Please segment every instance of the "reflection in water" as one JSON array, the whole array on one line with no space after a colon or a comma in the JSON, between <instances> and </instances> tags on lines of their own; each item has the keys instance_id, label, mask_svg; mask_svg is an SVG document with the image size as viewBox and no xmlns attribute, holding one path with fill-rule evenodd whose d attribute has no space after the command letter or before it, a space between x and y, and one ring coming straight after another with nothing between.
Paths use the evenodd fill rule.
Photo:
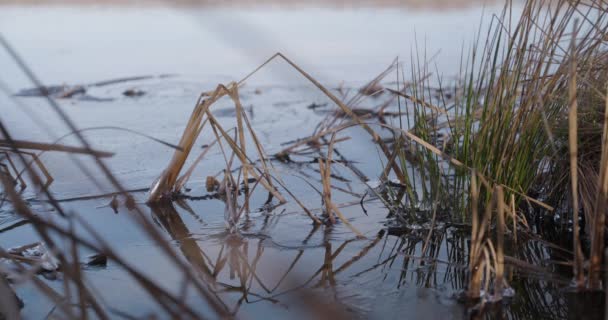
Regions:
<instances>
[{"instance_id":1,"label":"reflection in water","mask_svg":"<svg viewBox=\"0 0 608 320\"><path fill-rule=\"evenodd\" d=\"M151 207L155 220L160 223L167 233L171 236L173 240L179 243L179 248L184 256L194 268L202 276L204 280L209 280L209 277L212 273L210 268L206 262L202 252L195 240L191 238L189 230L172 204L167 204L163 205L152 205Z\"/></svg>"},{"instance_id":2,"label":"reflection in water","mask_svg":"<svg viewBox=\"0 0 608 320\"><path fill-rule=\"evenodd\" d=\"M383 229L372 239L363 241L354 239L338 240L332 233L332 229L311 225L310 230L301 241L301 246L278 247L269 235L255 230L254 222L245 223L246 231L242 229L243 234L224 232L205 240L195 238L175 207L171 204L151 206L153 218L169 235L191 266L210 287L227 312L234 316L260 315L251 305L265 303L268 310L290 312L303 303L312 305L305 312L324 310L318 314L331 314L325 309L331 307L333 313L349 319L353 317L394 318L396 310L415 307L426 316L459 319L477 315L505 314L514 319L538 318L567 319L570 308L560 279L548 279L537 270L530 270L531 263L548 260L545 248L536 240L523 241L515 251L522 253L509 264L510 283L518 294L505 305L469 306L468 313L456 300L456 294L465 289L467 281L468 231L454 226L437 228L427 239L428 229ZM289 262L279 264L287 268L280 272L268 272L268 267L279 263L277 256L288 256L288 252L296 252ZM272 216L266 216L261 222L260 230L265 230L272 221ZM402 298L413 294L413 302L403 303ZM312 238L321 240L319 245L310 245ZM239 313L243 305L250 305L248 309ZM190 214L197 215L189 208Z\"/></svg>"},{"instance_id":3,"label":"reflection in water","mask_svg":"<svg viewBox=\"0 0 608 320\"><path fill-rule=\"evenodd\" d=\"M298 279L289 276L304 253L304 249L300 249L298 254L284 273L271 279L263 278L258 272L258 265L264 255L264 239L259 240L252 259L250 259L249 241L237 233L226 233L221 235L221 243L219 252L215 258L210 257L191 235L190 231L173 205L169 204L151 205L154 220L160 224L178 245L180 251L204 281L210 285L217 297L221 299L220 294L229 293L238 294L239 297L232 307L222 300L224 306L229 313L236 316L242 304L247 303L251 304L264 301L287 309L287 304L281 301L280 297L293 293L300 294L299 290L304 288L318 278L318 284L312 287L335 287L335 275L366 253L367 249L337 270L333 270L333 261L349 241L345 242L332 254L330 241L325 242L326 251L323 263L309 279ZM333 319L346 319L350 317L331 306L324 303L316 297L316 293L307 292L304 302L313 304L310 311L314 311L318 315ZM225 282L226 277L230 280L235 280L238 285ZM310 236L317 231L319 227L313 227ZM277 281L274 285L268 284L272 281ZM263 293L255 292L259 288Z\"/></svg>"}]
</instances>

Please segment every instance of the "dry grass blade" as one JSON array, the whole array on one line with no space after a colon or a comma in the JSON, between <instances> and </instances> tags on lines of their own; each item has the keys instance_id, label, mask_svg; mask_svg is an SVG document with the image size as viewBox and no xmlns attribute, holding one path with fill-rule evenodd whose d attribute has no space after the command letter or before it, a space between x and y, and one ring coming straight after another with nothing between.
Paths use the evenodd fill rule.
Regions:
<instances>
[{"instance_id":1,"label":"dry grass blade","mask_svg":"<svg viewBox=\"0 0 608 320\"><path fill-rule=\"evenodd\" d=\"M116 126L97 126L95 127L88 127L80 129L76 132L71 132L63 135L57 138L53 143L54 145L58 143L66 138L76 134L76 133L80 133L94 131L105 130L120 131L129 133L143 137L153 141L171 148L181 150L179 147L166 141L159 139L145 133L127 128L120 127ZM44 153L45 152L40 152L39 156Z\"/></svg>"},{"instance_id":2,"label":"dry grass blade","mask_svg":"<svg viewBox=\"0 0 608 320\"><path fill-rule=\"evenodd\" d=\"M577 288L582 288L584 283L583 258L580 245L579 218L579 205L578 182L577 132L578 128L577 118L577 83L576 78L577 74L576 47L576 38L577 22L575 19L574 30L571 41L570 61L568 94L569 98L568 127L568 134L570 162L570 177L572 204L572 209L574 229L573 234L574 239L573 244L573 250L575 254L573 271Z\"/></svg>"},{"instance_id":3,"label":"dry grass blade","mask_svg":"<svg viewBox=\"0 0 608 320\"><path fill-rule=\"evenodd\" d=\"M192 174L200 162L205 156L209 151L218 141L216 138L215 140L206 146L205 150L200 154L190 166L186 172L177 180L174 188L174 192L179 192L177 191L182 190L190 178Z\"/></svg>"},{"instance_id":4,"label":"dry grass blade","mask_svg":"<svg viewBox=\"0 0 608 320\"><path fill-rule=\"evenodd\" d=\"M299 198L294 194L279 180L275 177L272 176L276 183L280 185L291 197L298 205L311 219L315 225L319 225L323 223L309 210Z\"/></svg>"},{"instance_id":5,"label":"dry grass blade","mask_svg":"<svg viewBox=\"0 0 608 320\"><path fill-rule=\"evenodd\" d=\"M343 125L327 129L320 132L311 136L306 138L300 139L287 147L276 153L275 152L275 157L279 158L283 158L287 155L292 152L297 148L301 146L306 145L312 142L318 141L321 138L327 135L343 130L344 128L352 126L352 124L346 124L348 125Z\"/></svg>"},{"instance_id":6,"label":"dry grass blade","mask_svg":"<svg viewBox=\"0 0 608 320\"><path fill-rule=\"evenodd\" d=\"M513 230L512 230L514 238L514 242L517 243L517 226L518 218L515 203L515 196L513 193L510 198L510 210L512 221L512 226Z\"/></svg>"},{"instance_id":7,"label":"dry grass blade","mask_svg":"<svg viewBox=\"0 0 608 320\"><path fill-rule=\"evenodd\" d=\"M479 238L479 231L480 225L478 212L479 194L479 189L477 185L477 175L474 170L471 174L471 182L470 186L471 190L471 199L470 206L472 214L472 218L471 241L469 251L469 286L467 295L472 298L478 298L480 294L482 274L481 271L481 261L480 250L481 242Z\"/></svg>"},{"instance_id":8,"label":"dry grass blade","mask_svg":"<svg viewBox=\"0 0 608 320\"><path fill-rule=\"evenodd\" d=\"M37 150L44 151L51 151L64 152L78 154L86 154L102 158L107 157L111 157L115 154L111 152L101 151L92 149L54 144L43 143L30 141L16 140L11 141L0 139L0 146L5 148L9 147L13 147L19 149Z\"/></svg>"},{"instance_id":9,"label":"dry grass blade","mask_svg":"<svg viewBox=\"0 0 608 320\"><path fill-rule=\"evenodd\" d=\"M496 299L502 299L503 285L504 281L504 245L505 223L505 205L504 192L502 187L498 186L495 190L495 194L497 205L497 222L496 235L497 239L496 248L496 258L497 262L496 266L494 284L494 295Z\"/></svg>"},{"instance_id":10,"label":"dry grass blade","mask_svg":"<svg viewBox=\"0 0 608 320\"><path fill-rule=\"evenodd\" d=\"M20 154L29 156L33 159L24 166L27 166L18 173L18 178L22 176L26 172L30 169L32 164L36 164L39 171L44 175L45 181L42 183L41 188L45 189L49 187L54 180L54 179L44 164L39 157L41 155L30 152L19 151Z\"/></svg>"},{"instance_id":11,"label":"dry grass blade","mask_svg":"<svg viewBox=\"0 0 608 320\"><path fill-rule=\"evenodd\" d=\"M220 186L220 190L222 190L225 198L225 210L224 215L227 226L230 232L233 233L237 231L237 226L239 219L238 213L239 209L238 202L238 191L234 181L231 175L227 172L225 172L223 181Z\"/></svg>"},{"instance_id":12,"label":"dry grass blade","mask_svg":"<svg viewBox=\"0 0 608 320\"><path fill-rule=\"evenodd\" d=\"M176 150L166 169L162 172L160 176L150 189L150 193L148 198L148 202L157 202L166 199L170 199L171 195L179 174L187 159L197 138L206 122L203 122L203 117L205 113L211 105L227 93L223 86L218 86L215 91L204 100L202 94L189 119L178 145L182 150Z\"/></svg>"},{"instance_id":13,"label":"dry grass blade","mask_svg":"<svg viewBox=\"0 0 608 320\"><path fill-rule=\"evenodd\" d=\"M375 143L377 143L386 157L390 159L390 151L379 135L367 124L360 119L350 108L339 99L320 83L296 64L286 57L281 53L277 53L267 61L273 60L276 57L280 57L312 83L328 97L347 115L357 124L361 126L364 130L370 134ZM393 170L402 183L404 182L404 176L400 167L395 163Z\"/></svg>"},{"instance_id":14,"label":"dry grass blade","mask_svg":"<svg viewBox=\"0 0 608 320\"><path fill-rule=\"evenodd\" d=\"M335 224L335 216L334 218L331 202L331 166L332 162L331 157L333 149L333 145L335 140L335 132L331 138L327 155L326 160L319 158L319 166L323 188L323 198L325 205L325 211L328 216L329 220L332 224Z\"/></svg>"},{"instance_id":15,"label":"dry grass blade","mask_svg":"<svg viewBox=\"0 0 608 320\"><path fill-rule=\"evenodd\" d=\"M213 127L219 130L224 139L228 142L234 153L241 159L246 159L242 166L253 166L248 160L246 155L242 151L234 140L227 133L211 113L207 111L207 116L208 116ZM263 173L262 179L255 170L251 170L250 173L255 179L260 180L261 185L282 203L286 203L285 199L273 186L269 174Z\"/></svg>"},{"instance_id":16,"label":"dry grass blade","mask_svg":"<svg viewBox=\"0 0 608 320\"><path fill-rule=\"evenodd\" d=\"M366 238L358 229L354 227L342 213L336 205L336 204L332 202L331 207L341 221L350 229L355 233L357 237L361 239L365 239Z\"/></svg>"},{"instance_id":17,"label":"dry grass blade","mask_svg":"<svg viewBox=\"0 0 608 320\"><path fill-rule=\"evenodd\" d=\"M419 104L429 109L438 114L447 114L447 111L431 104L427 102L411 96L403 92L387 88L388 91L396 95L400 96L413 102L417 104Z\"/></svg>"},{"instance_id":18,"label":"dry grass blade","mask_svg":"<svg viewBox=\"0 0 608 320\"><path fill-rule=\"evenodd\" d=\"M262 171L266 180L270 186L274 188L274 187L270 178L270 172L269 165L271 168L273 163L267 164L267 155L252 126L245 111L240 102L237 85L232 85L230 92L230 96L233 100L240 111L240 115L244 121L246 125L248 131L252 139L262 165ZM281 197L277 198L283 203L284 199ZM244 148L242 152L246 155Z\"/></svg>"},{"instance_id":19,"label":"dry grass blade","mask_svg":"<svg viewBox=\"0 0 608 320\"><path fill-rule=\"evenodd\" d=\"M236 111L237 127L238 139L240 143L240 150L239 157L242 164L247 163L246 154L246 143L244 134L245 132L243 122L243 116L244 112L240 100L238 93L238 88L237 84L232 84L232 86L228 88L228 94L233 101L235 106ZM242 169L243 180L245 191L245 196L247 197L249 193L248 176L248 166L243 166ZM263 157L260 158L264 161ZM246 202L246 206L249 204Z\"/></svg>"},{"instance_id":20,"label":"dry grass blade","mask_svg":"<svg viewBox=\"0 0 608 320\"><path fill-rule=\"evenodd\" d=\"M21 175L15 164L11 158L9 152L0 152L0 156L1 155L3 156L0 160L5 160L7 161L9 165L8 167L4 163L0 162L0 165L5 169L7 174L10 176L12 176L10 173L9 167L11 168L15 176L13 180L20 183L21 189L25 189L27 186L27 184Z\"/></svg>"}]
</instances>

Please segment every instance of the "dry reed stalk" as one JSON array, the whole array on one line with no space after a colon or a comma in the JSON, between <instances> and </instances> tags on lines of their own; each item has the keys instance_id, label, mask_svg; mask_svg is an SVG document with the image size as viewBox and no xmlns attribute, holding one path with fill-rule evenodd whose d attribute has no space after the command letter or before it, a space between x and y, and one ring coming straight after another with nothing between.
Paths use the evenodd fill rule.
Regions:
<instances>
[{"instance_id":1,"label":"dry reed stalk","mask_svg":"<svg viewBox=\"0 0 608 320\"><path fill-rule=\"evenodd\" d=\"M243 124L243 119L252 138L262 165L264 179L260 181L265 188L282 203L287 202L274 187L270 178L270 173L265 159L267 158L262 146L257 137L244 111L238 93L238 85L234 83L228 88L224 87L224 89L233 101L237 110L237 131L239 136L240 148L235 144L233 140L228 140L229 144L240 160L243 165L243 172L246 190L248 189L247 180L247 174L249 165L246 153L244 148L245 142L244 134L245 130ZM213 119L214 127L218 127L219 123L215 119L209 110L206 111L208 118ZM255 172L250 173L257 179L260 179ZM224 131L219 126L220 131Z\"/></svg>"},{"instance_id":2,"label":"dry reed stalk","mask_svg":"<svg viewBox=\"0 0 608 320\"><path fill-rule=\"evenodd\" d=\"M369 134L370 134L374 142L378 144L386 157L389 158L391 153L386 145L382 140L381 136L376 133L369 125L364 122L345 104L320 83L301 68L281 53L277 53L267 60L263 65L278 57L282 58L285 61L312 83L337 105L338 105L343 112L350 117L353 121L359 125ZM404 175L399 167L396 163L393 167L393 171L402 183L404 182Z\"/></svg>"},{"instance_id":3,"label":"dry reed stalk","mask_svg":"<svg viewBox=\"0 0 608 320\"><path fill-rule=\"evenodd\" d=\"M225 222L227 223L228 231L232 233L237 231L236 227L238 223L239 219L238 206L238 191L234 180L230 174L228 170L226 170L225 174L220 186L220 190L223 190L223 194L225 198L225 213L224 211Z\"/></svg>"},{"instance_id":4,"label":"dry reed stalk","mask_svg":"<svg viewBox=\"0 0 608 320\"><path fill-rule=\"evenodd\" d=\"M21 177L24 173L28 171L32 164L36 164L36 166L40 171L43 175L45 179L45 183L42 183L41 188L45 189L49 187L53 183L54 179L44 164L40 159L40 154L36 154L32 152L26 152L20 150L19 153L23 155L26 155L32 158L32 160L26 164L23 165L27 166L19 172L18 177Z\"/></svg>"},{"instance_id":5,"label":"dry reed stalk","mask_svg":"<svg viewBox=\"0 0 608 320\"><path fill-rule=\"evenodd\" d=\"M387 160L388 160L384 167L380 176L382 181L388 180L388 176L390 173L393 164L396 160L399 154L400 150L403 146L401 143L402 140L399 136L395 142L395 146L393 151L391 155Z\"/></svg>"},{"instance_id":6,"label":"dry reed stalk","mask_svg":"<svg viewBox=\"0 0 608 320\"><path fill-rule=\"evenodd\" d=\"M577 288L582 288L584 284L583 258L580 245L579 218L578 172L577 149L577 131L578 127L577 120L577 83L576 79L577 73L576 48L576 35L578 21L575 20L571 41L570 52L568 88L569 103L568 122L568 134L570 161L570 172L571 190L573 217L573 224L574 228L573 233L573 245L574 259L573 272L575 279L575 284Z\"/></svg>"},{"instance_id":7,"label":"dry reed stalk","mask_svg":"<svg viewBox=\"0 0 608 320\"><path fill-rule=\"evenodd\" d=\"M262 165L262 171L268 182L274 189L274 187L270 178L270 171L269 167L274 169L272 162L267 162L268 157L251 124L246 112L244 112L244 108L241 107L241 114L253 141L254 145L256 149ZM234 85L230 94L235 96L238 99L238 86ZM240 105L240 100L236 100L239 101Z\"/></svg>"},{"instance_id":8,"label":"dry reed stalk","mask_svg":"<svg viewBox=\"0 0 608 320\"><path fill-rule=\"evenodd\" d=\"M477 184L477 175L474 170L471 174L471 181L470 185L471 191L471 213L472 219L471 240L469 252L469 273L470 277L468 291L468 296L472 298L478 298L480 293L481 285L481 271L479 249L480 242L478 238L479 228L480 226L478 213L479 191Z\"/></svg>"},{"instance_id":9,"label":"dry reed stalk","mask_svg":"<svg viewBox=\"0 0 608 320\"><path fill-rule=\"evenodd\" d=\"M437 114L441 114L446 115L449 113L447 111L436 106L432 104L415 97L413 97L403 92L387 88L387 90L395 95L401 96L402 97L413 102L414 103L424 106L424 107L429 109Z\"/></svg>"},{"instance_id":10,"label":"dry reed stalk","mask_svg":"<svg viewBox=\"0 0 608 320\"><path fill-rule=\"evenodd\" d=\"M334 212L342 222L349 228L360 238L365 238L365 236L350 223L335 204L331 201L331 171L333 148L335 141L336 134L334 131L329 144L327 156L325 160L319 158L319 165L323 189L323 197L325 206L325 210L332 225L336 223L334 215Z\"/></svg>"},{"instance_id":11,"label":"dry reed stalk","mask_svg":"<svg viewBox=\"0 0 608 320\"><path fill-rule=\"evenodd\" d=\"M16 182L18 182L21 187L22 190L26 188L27 184L23 178L19 173L19 171L14 163L11 158L9 152L0 152L0 155L3 155L4 157L0 159L1 160L7 159L6 160L13 171L15 176L13 178L8 167L4 164L0 162L1 166L6 169L6 173Z\"/></svg>"},{"instance_id":12,"label":"dry reed stalk","mask_svg":"<svg viewBox=\"0 0 608 320\"><path fill-rule=\"evenodd\" d=\"M485 244L482 248L483 257L482 261L481 270L483 273L483 291L488 292L489 292L489 288L491 276L491 268L490 261L492 260L491 255L490 248L486 245Z\"/></svg>"},{"instance_id":13,"label":"dry reed stalk","mask_svg":"<svg viewBox=\"0 0 608 320\"><path fill-rule=\"evenodd\" d=\"M343 125L327 129L320 132L309 137L301 139L292 144L287 147L276 153L275 152L275 157L280 158L290 153L299 146L306 145L314 141L316 141L325 136L340 131L346 127L352 126L352 124L346 124L348 125Z\"/></svg>"},{"instance_id":14,"label":"dry reed stalk","mask_svg":"<svg viewBox=\"0 0 608 320\"><path fill-rule=\"evenodd\" d=\"M221 126L212 114L207 110L207 116L209 117L211 125L220 132L223 137L228 143L232 149L235 154L241 159L246 159L242 166L254 166L247 160L247 156L242 152L237 144L227 133ZM285 198L274 188L270 179L271 175L266 172L262 172L262 179L260 176L255 170L251 170L250 173L255 179L259 179L261 184L275 197L282 203L286 203Z\"/></svg>"},{"instance_id":15,"label":"dry reed stalk","mask_svg":"<svg viewBox=\"0 0 608 320\"><path fill-rule=\"evenodd\" d=\"M324 128L330 128L335 126L338 121L346 115L343 111L341 112L335 112L332 114L325 117L319 124L315 132ZM396 57L392 62L387 68L368 83L365 87L377 85L381 81L393 70L398 66L398 60ZM362 91L358 91L356 94L347 101L344 104L350 108L354 108L358 105L362 104L366 99L370 99L370 96L363 95ZM382 113L382 106L375 108L378 114ZM385 103L387 107L387 103L394 99L394 96ZM352 111L356 113L355 109L351 109ZM342 98L346 99L346 95Z\"/></svg>"},{"instance_id":16,"label":"dry reed stalk","mask_svg":"<svg viewBox=\"0 0 608 320\"><path fill-rule=\"evenodd\" d=\"M35 164L45 177L46 181L40 186L44 189L48 188L55 179L50 174L41 160L40 157L47 152L54 151L60 151L72 153L74 147L67 147L71 149L67 149L63 146L59 145L59 142L67 137L87 131L98 130L112 130L123 131L138 135L159 143L174 149L179 149L179 147L144 133L125 128L113 126L99 126L97 127L89 127L77 130L77 131L68 133L63 135L48 145L54 147L41 150L36 154L32 152L26 152L20 149L16 151L11 150L7 148L6 152L0 152L0 154L6 154L9 162L11 161L10 157L7 153L18 152L21 154L26 155L32 158L32 160L24 164L24 168L17 174L16 178L22 181L21 176L26 172ZM90 154L88 150L82 149L84 154ZM21 187L26 189L27 185L24 182ZM0 147L0 150L2 150L7 147ZM90 155L97 155L94 153Z\"/></svg>"},{"instance_id":17,"label":"dry reed stalk","mask_svg":"<svg viewBox=\"0 0 608 320\"><path fill-rule=\"evenodd\" d=\"M327 156L325 160L319 158L319 164L323 189L323 196L327 214L330 222L335 225L335 218L333 214L331 203L331 170L332 160L331 160L336 133L335 132L332 136L329 144Z\"/></svg>"},{"instance_id":18,"label":"dry reed stalk","mask_svg":"<svg viewBox=\"0 0 608 320\"><path fill-rule=\"evenodd\" d=\"M16 140L8 141L10 140L0 139L0 148L12 148L33 150L48 151L55 151L71 153L76 154L85 154L92 155L96 157L103 158L112 157L115 153L71 146L67 146L59 144L53 144L30 141Z\"/></svg>"},{"instance_id":19,"label":"dry reed stalk","mask_svg":"<svg viewBox=\"0 0 608 320\"><path fill-rule=\"evenodd\" d=\"M240 147L241 153L239 153L239 159L242 164L247 164L246 153L246 143L244 133L245 135L243 124L243 113L244 115L242 104L241 104L237 89L238 85L234 83L227 88L229 97L233 100L235 107L235 112L237 120L237 127L238 139L240 143ZM249 194L248 173L248 166L243 165L241 170L243 178L244 187L245 191L245 198L248 198ZM249 210L249 206L248 201L245 201L245 211L248 212ZM262 162L264 162L264 159L261 155ZM238 180L237 183L238 186Z\"/></svg>"},{"instance_id":20,"label":"dry reed stalk","mask_svg":"<svg viewBox=\"0 0 608 320\"><path fill-rule=\"evenodd\" d=\"M515 200L515 195L511 193L510 202L512 218L512 224L514 239L515 243L517 243L517 222L518 218L516 209Z\"/></svg>"},{"instance_id":21,"label":"dry reed stalk","mask_svg":"<svg viewBox=\"0 0 608 320\"><path fill-rule=\"evenodd\" d=\"M190 166L186 172L180 177L177 180L174 188L174 192L176 192L182 190L194 171L194 170L198 165L200 162L209 151L218 141L217 139L214 139L201 153Z\"/></svg>"},{"instance_id":22,"label":"dry reed stalk","mask_svg":"<svg viewBox=\"0 0 608 320\"><path fill-rule=\"evenodd\" d=\"M502 187L498 186L495 189L495 193L497 205L497 228L496 230L497 234L496 257L497 262L495 270L494 289L494 294L495 298L500 299L502 298L503 285L504 281L504 244L505 222L504 192Z\"/></svg>"},{"instance_id":23,"label":"dry reed stalk","mask_svg":"<svg viewBox=\"0 0 608 320\"><path fill-rule=\"evenodd\" d=\"M596 196L594 208L594 213L591 234L591 245L589 271L589 288L600 291L601 287L600 279L601 275L601 267L602 257L604 253L604 234L605 224L606 206L608 198L608 108L608 90L606 92L602 135L601 144L601 158L599 167L600 171L598 179L598 187L599 191ZM608 84L606 88L608 89Z\"/></svg>"},{"instance_id":24,"label":"dry reed stalk","mask_svg":"<svg viewBox=\"0 0 608 320\"><path fill-rule=\"evenodd\" d=\"M246 205L243 205L238 213L239 220L240 218L245 211L246 216L247 214L248 216L248 209L249 211L248 203L253 193L260 182L260 180L256 180L252 187L251 188L249 193L245 196L244 203Z\"/></svg>"},{"instance_id":25,"label":"dry reed stalk","mask_svg":"<svg viewBox=\"0 0 608 320\"><path fill-rule=\"evenodd\" d=\"M331 188L327 179L327 171L329 171L328 164L326 160L320 159L318 161L322 184L323 191L322 194L323 201L324 201L325 211L331 224L335 224L335 218L331 209Z\"/></svg>"},{"instance_id":26,"label":"dry reed stalk","mask_svg":"<svg viewBox=\"0 0 608 320\"><path fill-rule=\"evenodd\" d=\"M207 99L203 99L203 94L199 99L188 121L178 145L182 150L176 150L166 169L162 172L160 177L155 182L151 188L148 200L149 203L157 202L165 199L166 200L171 198L171 191L173 190L179 174L191 150L196 139L200 133L205 123L202 119L207 109L215 102L225 94L225 91L219 86Z\"/></svg>"},{"instance_id":27,"label":"dry reed stalk","mask_svg":"<svg viewBox=\"0 0 608 320\"><path fill-rule=\"evenodd\" d=\"M331 207L340 220L354 233L355 233L358 238L362 239L366 239L366 238L358 229L353 226L341 212L338 207L335 203L331 202Z\"/></svg>"},{"instance_id":28,"label":"dry reed stalk","mask_svg":"<svg viewBox=\"0 0 608 320\"><path fill-rule=\"evenodd\" d=\"M301 200L300 200L279 180L275 177L271 177L285 190L298 205L311 219L315 225L320 225L323 223L314 215L313 215L311 211L303 204Z\"/></svg>"},{"instance_id":29,"label":"dry reed stalk","mask_svg":"<svg viewBox=\"0 0 608 320\"><path fill-rule=\"evenodd\" d=\"M506 209L504 199L504 188L498 185L491 189L492 195L492 201L486 205L484 213L480 221L478 217L478 210L480 189L477 184L478 175L473 173L471 177L471 202L472 218L471 241L469 255L469 285L467 293L468 297L475 299L480 297L482 286L487 293L492 277L491 277L494 272L494 292L493 299L498 300L502 299L502 292L505 284L504 271L505 260L504 247L505 219ZM497 216L496 235L497 240L496 247L492 242L490 235L490 227L492 219L492 212L496 211Z\"/></svg>"},{"instance_id":30,"label":"dry reed stalk","mask_svg":"<svg viewBox=\"0 0 608 320\"><path fill-rule=\"evenodd\" d=\"M605 300L604 299L605 306L608 305L608 294L605 293L608 293L608 280L605 280L604 283L603 287ZM608 250L607 248L604 252L604 261L608 261ZM604 279L608 279L608 268L604 268ZM605 313L605 320L608 320L608 314Z\"/></svg>"}]
</instances>

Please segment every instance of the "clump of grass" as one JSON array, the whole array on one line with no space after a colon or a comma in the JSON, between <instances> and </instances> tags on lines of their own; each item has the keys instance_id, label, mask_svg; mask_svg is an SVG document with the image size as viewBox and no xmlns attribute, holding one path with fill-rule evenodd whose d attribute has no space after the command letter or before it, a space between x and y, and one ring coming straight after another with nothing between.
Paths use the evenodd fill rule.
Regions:
<instances>
[{"instance_id":1,"label":"clump of grass","mask_svg":"<svg viewBox=\"0 0 608 320\"><path fill-rule=\"evenodd\" d=\"M223 138L228 144L232 151L236 154L242 165L243 181L247 190L248 176L249 174L258 179L267 190L282 203L287 202L273 185L264 151L248 121L239 99L237 83L233 83L227 87L220 84L215 91L202 94L193 111L178 145L180 149L175 152L167 167L150 189L148 202L156 202L164 200L170 200L175 194L179 193L181 188L191 173L191 169L180 179L178 177L190 153L195 142L207 123L210 123L217 140ZM210 111L210 107L226 94L234 101L237 118L237 130L238 138L234 139L228 135ZM257 173L256 169L246 156L245 130L252 136L262 166L261 175ZM201 160L204 153L195 161L195 165ZM246 128L243 123L248 124Z\"/></svg>"},{"instance_id":2,"label":"clump of grass","mask_svg":"<svg viewBox=\"0 0 608 320\"><path fill-rule=\"evenodd\" d=\"M401 126L400 135L415 143L407 145L408 151L418 155L415 163L417 174L421 172L432 192L426 194L440 195L462 216L453 215L453 219L476 223L478 208L487 214L492 206L497 186L504 190L504 199L511 199L510 209L520 208L521 203L529 202L573 220L574 228L574 273L578 287L600 288L599 273L604 242L606 199L605 116L605 91L608 69L605 40L608 34L608 14L600 0L587 3L527 1L520 17L513 22L510 3L506 5L500 18L494 19L486 37L478 40L464 66L464 71L454 91L454 103L450 105L442 98L432 98L429 81L414 81L411 88L392 92L406 99L406 107L413 107L413 123L407 129ZM580 208L584 213L591 249L586 255L581 251L578 213ZM473 194L471 171L476 173L472 176L486 180L485 186ZM504 227L503 216L494 214L487 218L485 214L481 218ZM480 270L474 269L472 279L472 291L479 289ZM412 65L413 79L421 79L427 72L422 68ZM521 215L514 212L506 217L512 219L514 232ZM588 278L584 274L583 264L587 256L590 262ZM478 259L482 249L471 250L472 263ZM401 156L402 169L412 162ZM473 243L481 240L473 231ZM441 96L449 92L440 86ZM571 43L570 48L564 48L563 43ZM445 162L453 165L446 169ZM442 136L442 143L435 139Z\"/></svg>"}]
</instances>

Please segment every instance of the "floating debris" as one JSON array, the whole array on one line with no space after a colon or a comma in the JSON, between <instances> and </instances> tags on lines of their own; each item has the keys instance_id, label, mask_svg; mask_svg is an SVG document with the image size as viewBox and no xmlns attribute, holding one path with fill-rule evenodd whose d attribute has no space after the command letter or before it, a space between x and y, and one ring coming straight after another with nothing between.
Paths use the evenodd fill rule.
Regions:
<instances>
[{"instance_id":1,"label":"floating debris","mask_svg":"<svg viewBox=\"0 0 608 320\"><path fill-rule=\"evenodd\" d=\"M219 181L214 177L212 176L208 176L206 179L206 188L207 192L212 192L217 191L220 185Z\"/></svg>"},{"instance_id":2,"label":"floating debris","mask_svg":"<svg viewBox=\"0 0 608 320\"><path fill-rule=\"evenodd\" d=\"M124 90L122 94L125 96L130 97L139 97L144 95L147 93L144 91L139 89L132 88L130 89Z\"/></svg>"},{"instance_id":3,"label":"floating debris","mask_svg":"<svg viewBox=\"0 0 608 320\"><path fill-rule=\"evenodd\" d=\"M125 207L130 211L134 210L136 207L136 203L134 197L131 195L127 195L125 201Z\"/></svg>"},{"instance_id":4,"label":"floating debris","mask_svg":"<svg viewBox=\"0 0 608 320\"><path fill-rule=\"evenodd\" d=\"M92 267L106 267L107 265L107 257L105 254L99 253L101 254L96 254L88 257L88 261L84 264L87 266Z\"/></svg>"},{"instance_id":5,"label":"floating debris","mask_svg":"<svg viewBox=\"0 0 608 320\"><path fill-rule=\"evenodd\" d=\"M307 109L313 110L327 106L327 103L321 103L323 104L314 103L314 102L307 106Z\"/></svg>"},{"instance_id":6,"label":"floating debris","mask_svg":"<svg viewBox=\"0 0 608 320\"><path fill-rule=\"evenodd\" d=\"M30 244L19 247L11 248L8 251L8 253L18 257L22 257L24 259L19 259L24 262L34 264L38 264L42 270L41 271L51 272L55 271L60 267L58 259L49 251L44 243L40 242Z\"/></svg>"},{"instance_id":7,"label":"floating debris","mask_svg":"<svg viewBox=\"0 0 608 320\"><path fill-rule=\"evenodd\" d=\"M55 85L53 86L46 86L35 88L22 89L14 96L27 97L42 97L47 96L57 98L70 98L78 94L86 94L86 89L82 86Z\"/></svg>"},{"instance_id":8,"label":"floating debris","mask_svg":"<svg viewBox=\"0 0 608 320\"><path fill-rule=\"evenodd\" d=\"M113 101L113 98L101 98L89 95L88 94L88 89L94 87L100 87L118 84L121 83L145 80L157 78L162 79L173 75L162 74L157 76L151 75L120 78L112 79L89 84L73 85L69 85L65 84L61 85L54 85L23 89L16 93L15 96L22 97L49 97L59 99L78 98L79 100L96 101ZM124 91L123 95L130 97L138 97L144 95L146 92L142 90L132 88Z\"/></svg>"},{"instance_id":9,"label":"floating debris","mask_svg":"<svg viewBox=\"0 0 608 320\"><path fill-rule=\"evenodd\" d=\"M116 215L118 212L119 202L116 195L115 194L112 198L112 199L109 204L109 205L110 206Z\"/></svg>"}]
</instances>

